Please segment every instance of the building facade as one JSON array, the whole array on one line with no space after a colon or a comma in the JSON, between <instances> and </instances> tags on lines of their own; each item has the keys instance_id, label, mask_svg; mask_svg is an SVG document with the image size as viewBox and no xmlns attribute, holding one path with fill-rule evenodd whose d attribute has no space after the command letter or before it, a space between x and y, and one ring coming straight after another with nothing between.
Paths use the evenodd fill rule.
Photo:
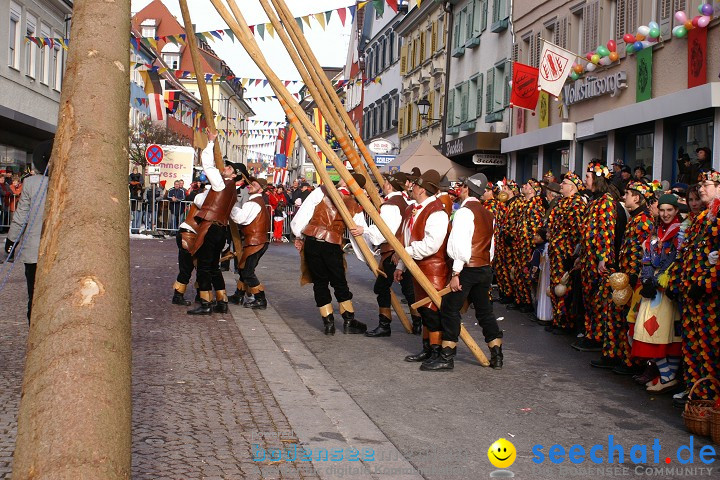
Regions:
<instances>
[{"instance_id":1,"label":"building facade","mask_svg":"<svg viewBox=\"0 0 720 480\"><path fill-rule=\"evenodd\" d=\"M73 2L69 0L0 0L0 46L5 53L6 61L0 62L0 170L21 173L30 168L32 150L38 142L54 137L57 127L60 95L67 52L53 39L68 39ZM26 37L41 37L46 40L41 48L37 43L26 40Z\"/></svg>"},{"instance_id":2,"label":"building facade","mask_svg":"<svg viewBox=\"0 0 720 480\"><path fill-rule=\"evenodd\" d=\"M509 107L512 41L509 18L509 2L488 0L451 0L448 20L450 35L447 50L449 54L448 95L445 137L443 143L443 152L450 159L460 164L483 172L492 180L503 179L507 174L507 156L501 153L501 140L508 135L511 112Z\"/></svg>"},{"instance_id":3,"label":"building facade","mask_svg":"<svg viewBox=\"0 0 720 480\"><path fill-rule=\"evenodd\" d=\"M561 173L569 170L582 171L593 158L612 164L618 158L631 168L644 167L651 179L675 180L679 173L678 157L688 154L692 160L698 147L712 148L714 167L720 167L720 83L717 78L720 67L720 27L716 16L703 32L690 32L694 38L674 38L671 31L678 24L674 17L675 11L684 10L690 19L697 14L701 1L675 0L596 0L578 1L551 0L538 5L516 1L512 6L519 62L537 65L543 38L580 55L580 64L587 65L586 54L611 40L616 41L619 59L592 72L586 72L577 80L568 79L558 100L541 95L537 115L515 112L511 136L502 141L502 151L510 154L512 175L518 179L541 176L548 169ZM642 56L626 54L625 34L635 34L640 27L652 21L658 22L661 32L659 41L645 49ZM693 84L689 81L691 69L700 75Z\"/></svg>"}]
</instances>

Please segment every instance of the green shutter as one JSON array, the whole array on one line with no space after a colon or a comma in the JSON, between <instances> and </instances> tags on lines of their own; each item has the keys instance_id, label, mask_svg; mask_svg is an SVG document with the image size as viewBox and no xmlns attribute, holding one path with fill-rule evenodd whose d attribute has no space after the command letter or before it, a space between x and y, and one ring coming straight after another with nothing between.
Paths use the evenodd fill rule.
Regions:
<instances>
[{"instance_id":1,"label":"green shutter","mask_svg":"<svg viewBox=\"0 0 720 480\"><path fill-rule=\"evenodd\" d=\"M469 100L468 98L469 82L467 81L462 84L460 88L461 94L461 104L460 119L460 123L467 122L468 118L468 106Z\"/></svg>"},{"instance_id":2,"label":"green shutter","mask_svg":"<svg viewBox=\"0 0 720 480\"><path fill-rule=\"evenodd\" d=\"M505 64L503 71L503 99L503 108L507 107L509 106L510 96L511 89L509 79L513 78L512 77L512 63L508 61Z\"/></svg>"},{"instance_id":3,"label":"green shutter","mask_svg":"<svg viewBox=\"0 0 720 480\"><path fill-rule=\"evenodd\" d=\"M454 99L455 101L454 89L449 91L448 104L447 111L446 116L447 114L447 126L454 126Z\"/></svg>"},{"instance_id":4,"label":"green shutter","mask_svg":"<svg viewBox=\"0 0 720 480\"><path fill-rule=\"evenodd\" d=\"M473 29L475 18L475 3L474 1L468 4L467 8L466 27L466 40L473 37Z\"/></svg>"},{"instance_id":5,"label":"green shutter","mask_svg":"<svg viewBox=\"0 0 720 480\"><path fill-rule=\"evenodd\" d=\"M486 89L486 107L485 109L487 114L494 112L494 75L495 71L493 67L487 71L486 82L487 82Z\"/></svg>"},{"instance_id":6,"label":"green shutter","mask_svg":"<svg viewBox=\"0 0 720 480\"><path fill-rule=\"evenodd\" d=\"M480 73L477 80L477 91L476 96L477 94L476 100L477 104L476 109L476 117L478 118L482 115L483 93L483 75L484 74Z\"/></svg>"},{"instance_id":7,"label":"green shutter","mask_svg":"<svg viewBox=\"0 0 720 480\"><path fill-rule=\"evenodd\" d=\"M482 2L482 12L481 27L481 31L485 31L487 27L488 19L488 4L489 0L481 0Z\"/></svg>"}]
</instances>

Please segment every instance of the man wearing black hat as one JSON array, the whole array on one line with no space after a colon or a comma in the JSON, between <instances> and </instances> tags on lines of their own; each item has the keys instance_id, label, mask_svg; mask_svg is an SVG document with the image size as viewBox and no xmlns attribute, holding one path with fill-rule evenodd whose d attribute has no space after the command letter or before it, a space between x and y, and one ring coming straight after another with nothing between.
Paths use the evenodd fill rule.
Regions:
<instances>
[{"instance_id":1,"label":"man wearing black hat","mask_svg":"<svg viewBox=\"0 0 720 480\"><path fill-rule=\"evenodd\" d=\"M353 296L348 287L343 259L343 236L346 226L336 207L331 200L326 187L322 186L315 190L307 197L291 222L291 228L296 238L295 245L301 255L301 271L305 267L313 284L314 299L322 317L325 335L335 335L335 328L331 294L328 286L332 286L339 305L340 312L344 320L343 334L362 334L368 329L364 323L355 320L353 305L351 301ZM344 180L340 180L337 187L345 205L358 226L365 227L366 223L361 207L350 193ZM353 178L360 188L365 188L366 177L359 174L352 174ZM356 255L360 256L355 240L351 238Z\"/></svg>"},{"instance_id":2,"label":"man wearing black hat","mask_svg":"<svg viewBox=\"0 0 720 480\"><path fill-rule=\"evenodd\" d=\"M408 208L399 235L407 253L416 261L418 266L436 290L441 290L446 286L449 274L446 250L449 218L441 203L435 196L439 190L440 174L434 170L428 170L413 183L413 196L418 203ZM406 356L404 361L413 362L421 362L436 357L440 354L442 339L442 330L438 309L430 300L422 287L414 280L415 294L416 298L425 298L428 302L425 306L418 308L423 324L423 349L419 354ZM394 280L400 282L403 278L405 267L403 262L398 259Z\"/></svg>"},{"instance_id":3,"label":"man wearing black hat","mask_svg":"<svg viewBox=\"0 0 720 480\"><path fill-rule=\"evenodd\" d=\"M372 225L365 229L360 227L355 231L350 232L357 236L365 233L371 244L380 246L381 264L386 276L378 275L373 290L376 295L379 309L379 323L378 327L364 334L369 337L386 337L391 335L390 323L392 318L391 305L391 288L396 264L393 260L394 251L376 225ZM391 231L396 235L404 219L408 204L403 195L407 176L401 172L384 175L385 180L382 188L385 198L380 208L380 216ZM404 275L400 283L403 294L409 306L415 302L413 283L411 275ZM422 333L422 321L417 311L411 311L413 326L413 333L418 334Z\"/></svg>"},{"instance_id":4,"label":"man wearing black hat","mask_svg":"<svg viewBox=\"0 0 720 480\"><path fill-rule=\"evenodd\" d=\"M494 315L489 293L493 276L490 251L492 242L494 217L490 211L483 206L480 200L485 191L487 180L485 174L479 173L467 178L460 190L461 208L455 212L452 226L447 245L447 251L453 262L450 284L451 292L443 297L440 315L442 330L442 351L434 360L422 364L420 370L453 370L461 322L461 309L466 299L474 304L476 317L491 353L490 366L497 370L503 367L502 340L503 334Z\"/></svg>"},{"instance_id":5,"label":"man wearing black hat","mask_svg":"<svg viewBox=\"0 0 720 480\"><path fill-rule=\"evenodd\" d=\"M33 167L38 174L24 178L22 191L11 224L6 240L5 247L6 253L10 253L15 243L19 241L24 232L23 248L16 260L24 263L28 294L27 318L30 320L39 247L42 230L46 196L48 185L48 168L53 146L53 140L48 140L37 145L33 153Z\"/></svg>"},{"instance_id":6,"label":"man wearing black hat","mask_svg":"<svg viewBox=\"0 0 720 480\"><path fill-rule=\"evenodd\" d=\"M231 211L237 202L236 183L240 177L246 180L249 176L245 166L239 163L227 162L222 172L216 167L213 154L213 147L216 134L210 134L208 146L202 153L202 166L211 188L201 208L194 218L198 224L196 240L189 252L197 257L197 276L200 304L197 308L187 311L191 315L211 315L213 311L211 289L215 289L217 304L215 308L220 314L226 312L228 300L222 275L219 264L220 257L225 243L226 233L225 228L229 223Z\"/></svg>"}]
</instances>

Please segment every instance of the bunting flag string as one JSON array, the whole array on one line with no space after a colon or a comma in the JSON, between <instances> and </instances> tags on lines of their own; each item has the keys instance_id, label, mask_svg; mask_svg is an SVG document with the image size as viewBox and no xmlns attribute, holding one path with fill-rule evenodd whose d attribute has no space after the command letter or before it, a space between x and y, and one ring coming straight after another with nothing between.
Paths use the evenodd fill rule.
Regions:
<instances>
[{"instance_id":1,"label":"bunting flag string","mask_svg":"<svg viewBox=\"0 0 720 480\"><path fill-rule=\"evenodd\" d=\"M130 62L130 67L139 71L149 71L161 74L169 73L179 79L193 79L197 77L194 72L185 70L174 70L166 67L162 67L142 62ZM236 83L241 83L243 87L267 86L270 82L266 79L258 78L251 78L239 77L232 75L205 74L206 81L226 81ZM291 85L304 85L301 80L281 80L287 87Z\"/></svg>"}]
</instances>

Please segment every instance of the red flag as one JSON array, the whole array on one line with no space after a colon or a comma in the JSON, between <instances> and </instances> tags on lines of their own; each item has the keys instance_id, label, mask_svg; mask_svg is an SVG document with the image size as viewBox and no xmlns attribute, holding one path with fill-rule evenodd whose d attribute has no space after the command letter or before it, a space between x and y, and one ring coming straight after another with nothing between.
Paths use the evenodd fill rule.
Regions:
<instances>
[{"instance_id":1,"label":"red flag","mask_svg":"<svg viewBox=\"0 0 720 480\"><path fill-rule=\"evenodd\" d=\"M340 18L342 25L345 26L346 16L346 8L344 7L339 9L338 8L337 12Z\"/></svg>"},{"instance_id":2,"label":"red flag","mask_svg":"<svg viewBox=\"0 0 720 480\"><path fill-rule=\"evenodd\" d=\"M534 111L537 105L539 97L538 83L539 69L521 63L515 62L513 66L512 90L510 104L514 106Z\"/></svg>"},{"instance_id":3,"label":"red flag","mask_svg":"<svg viewBox=\"0 0 720 480\"><path fill-rule=\"evenodd\" d=\"M397 13L398 11L398 0L387 0L387 3L390 8L395 12Z\"/></svg>"},{"instance_id":4,"label":"red flag","mask_svg":"<svg viewBox=\"0 0 720 480\"><path fill-rule=\"evenodd\" d=\"M707 83L707 28L694 28L688 31L688 54L687 58L688 68L688 88L692 88Z\"/></svg>"}]
</instances>

